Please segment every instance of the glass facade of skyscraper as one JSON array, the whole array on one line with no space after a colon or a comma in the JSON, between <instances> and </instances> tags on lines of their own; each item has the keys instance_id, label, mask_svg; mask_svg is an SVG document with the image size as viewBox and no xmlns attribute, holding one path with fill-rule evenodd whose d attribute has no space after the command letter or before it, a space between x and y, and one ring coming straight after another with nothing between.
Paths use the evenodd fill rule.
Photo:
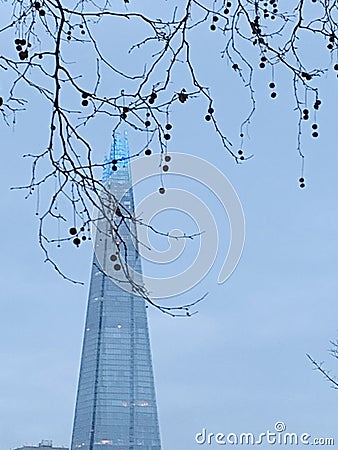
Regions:
<instances>
[{"instance_id":1,"label":"glass facade of skyscraper","mask_svg":"<svg viewBox=\"0 0 338 450\"><path fill-rule=\"evenodd\" d=\"M108 232L97 233L95 245L100 249L94 253L80 372L71 449L96 450L160 450L161 446L152 365L145 301L142 297L133 294L119 287L107 274L107 266L116 264L116 257L112 252L111 239ZM116 193L126 192L121 203L133 214L134 205L130 171L128 163L128 149L126 140L116 135L104 174L105 187L111 192ZM141 264L137 249L130 236L136 234L135 225L124 223L121 218L119 233L128 251L127 256L128 264L141 274ZM118 160L115 171L111 170L111 163L114 159ZM106 230L109 228L107 221Z\"/></svg>"}]
</instances>

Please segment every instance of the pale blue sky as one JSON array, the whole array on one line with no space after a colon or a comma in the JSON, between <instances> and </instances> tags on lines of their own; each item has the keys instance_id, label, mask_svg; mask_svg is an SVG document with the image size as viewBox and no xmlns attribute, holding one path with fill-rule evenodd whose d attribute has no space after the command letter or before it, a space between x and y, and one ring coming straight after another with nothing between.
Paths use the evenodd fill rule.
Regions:
<instances>
[{"instance_id":1,"label":"pale blue sky","mask_svg":"<svg viewBox=\"0 0 338 450\"><path fill-rule=\"evenodd\" d=\"M172 319L149 309L151 337L163 450L197 450L194 435L204 427L213 432L265 432L278 420L284 421L289 431L310 433L314 437L336 437L337 411L337 394L312 368L305 355L309 353L317 360L327 360L327 367L338 374L338 363L328 356L329 341L336 338L338 329L337 280L337 229L338 217L337 198L338 182L337 175L336 78L330 73L323 82L323 107L319 115L320 137L317 141L304 137L304 149L306 156L306 190L298 189L300 161L296 151L296 115L293 111L294 102L288 93L289 80L286 73L277 81L279 97L273 102L269 99L268 75L261 73L257 79L258 110L251 126L247 152L256 156L245 164L237 165L227 156L209 124L203 122L204 107L190 99L173 117L174 130L169 152L182 151L204 157L223 171L233 184L241 200L246 218L246 242L242 258L235 272L223 286L216 284L220 258L207 278L182 300L190 300L208 291L210 296L199 306L199 314L190 319ZM2 220L0 225L2 239L0 325L1 358L0 387L0 450L7 450L25 443L38 443L43 437L68 446L70 440L91 260L91 245L77 250L70 245L60 249L63 266L85 281L83 288L65 282L45 263L37 242L37 225L33 200L25 201L23 193L10 191L11 186L25 183L29 177L29 162L20 158L23 153L45 145L44 110L36 111L37 98L33 98L27 115L20 115L14 131L1 125L2 159L0 180ZM246 98L236 77L222 62L210 65L211 50L198 65L202 74L219 94L215 101L215 108L236 146L238 125L247 107ZM99 148L98 158L109 150L110 130L106 121L95 141ZM131 135L130 141L131 152L137 152L144 140ZM205 48L212 49L217 37L206 29ZM221 217L216 205L215 216L222 228Z\"/></svg>"}]
</instances>

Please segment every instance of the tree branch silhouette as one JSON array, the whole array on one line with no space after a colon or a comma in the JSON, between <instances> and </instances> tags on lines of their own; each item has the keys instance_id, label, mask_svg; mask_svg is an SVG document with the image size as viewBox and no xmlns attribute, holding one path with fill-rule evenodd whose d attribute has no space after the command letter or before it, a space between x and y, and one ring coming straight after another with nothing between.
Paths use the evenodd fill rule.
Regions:
<instances>
[{"instance_id":1,"label":"tree branch silhouette","mask_svg":"<svg viewBox=\"0 0 338 450\"><path fill-rule=\"evenodd\" d=\"M0 69L9 86L7 94L0 98L0 111L4 122L11 127L24 114L30 102L32 92L37 91L42 106L51 113L40 126L50 129L46 146L24 156L32 160L31 182L18 188L25 190L27 197L47 192L48 206L36 211L40 219L39 242L47 261L63 276L69 279L50 255L49 246L68 240L79 246L83 237L90 238L88 227L92 221L92 206L104 213L103 195L108 195L100 174L105 165L99 161L86 127L93 123L97 128L107 117L111 120L113 134L123 128L144 135L145 143L135 156L145 154L151 143L161 156L159 170L163 172L172 130L171 118L175 116L175 109L179 104L183 109L187 102L200 102L205 107L205 120L210 123L225 150L236 163L245 163L252 155L245 152L250 125L257 108L256 85L262 71L268 71L271 78L269 84L271 100L277 97L277 75L287 73L298 116L296 146L301 162L299 186L305 188L304 162L305 158L302 134L305 123L313 118L311 127L312 138L319 136L317 116L321 103L318 80L330 70L338 71L338 64L332 61L337 53L338 4L333 0L299 0L291 5L279 7L279 0L263 0L203 1L163 2L161 18L148 6L125 0L119 2L84 0L16 0L9 4L2 0L2 8L9 14L0 28L1 43ZM218 57L225 62L223 71L235 71L247 91L251 104L238 128L238 136L233 143L232 131L221 125L220 116L214 105L219 93L203 83L198 64L198 41L209 32L217 33L223 48ZM128 36L132 41L125 59L133 62L139 53L141 63L129 70L123 69L126 65L107 44L108 32L120 23L124 30L121 42ZM326 55L327 64L318 65L307 55L306 44L309 39L314 40ZM51 221L56 221L59 230L72 220L76 235L49 237ZM123 211L123 217L132 220L128 211ZM86 66L77 62L86 56ZM116 50L120 42L110 45ZM49 195L50 185L55 185ZM7 45L12 41L14 49ZM117 224L112 224L115 233ZM114 197L112 203L119 203Z\"/></svg>"}]
</instances>

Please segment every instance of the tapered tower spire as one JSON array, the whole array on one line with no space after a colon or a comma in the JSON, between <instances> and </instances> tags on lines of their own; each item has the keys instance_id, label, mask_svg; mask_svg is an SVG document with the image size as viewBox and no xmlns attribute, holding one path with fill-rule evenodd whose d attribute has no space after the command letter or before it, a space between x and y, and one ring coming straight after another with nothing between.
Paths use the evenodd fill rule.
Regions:
<instances>
[{"instance_id":1,"label":"tapered tower spire","mask_svg":"<svg viewBox=\"0 0 338 450\"><path fill-rule=\"evenodd\" d=\"M144 299L120 288L106 273L107 266L118 269L116 254L112 252L111 237L108 233L102 233L94 248L100 248L100 258L94 252L80 371L74 421L71 450L161 450L148 327L146 311ZM125 193L121 201L124 207L134 214L134 205L129 160L130 159L127 138L115 133L109 155L105 160L103 180L107 189L119 198L121 193ZM128 262L137 272L141 273L141 264L137 250L132 243L130 225L121 223L119 231L128 250ZM133 226L132 234L136 234L135 223Z\"/></svg>"},{"instance_id":2,"label":"tapered tower spire","mask_svg":"<svg viewBox=\"0 0 338 450\"><path fill-rule=\"evenodd\" d=\"M128 139L126 131L123 136L123 138L119 132L115 132L112 137L111 149L109 155L104 158L104 162L102 182L106 182L111 177L118 168L127 167L129 171L129 163L130 157ZM116 168L114 171L114 165Z\"/></svg>"}]
</instances>

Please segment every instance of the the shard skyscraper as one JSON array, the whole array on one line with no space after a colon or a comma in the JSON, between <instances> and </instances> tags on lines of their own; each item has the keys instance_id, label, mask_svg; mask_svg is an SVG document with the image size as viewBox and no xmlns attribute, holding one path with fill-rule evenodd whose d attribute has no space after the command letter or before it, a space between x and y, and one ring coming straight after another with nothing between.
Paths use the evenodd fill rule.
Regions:
<instances>
[{"instance_id":1,"label":"the shard skyscraper","mask_svg":"<svg viewBox=\"0 0 338 450\"><path fill-rule=\"evenodd\" d=\"M72 437L71 450L161 450L148 327L145 303L143 298L124 290L111 280L108 274L110 269L122 270L111 244L111 235L104 233L97 233L95 246L101 247L94 253L80 371ZM120 204L134 214L134 204L127 138L116 134L104 170L103 180L108 191L118 196L126 192ZM141 274L141 264L137 249L132 242L131 234L136 233L136 227L133 231L122 220L118 230L128 251L126 253L129 266ZM104 217L101 221L101 232L105 226ZM109 228L107 219L106 230Z\"/></svg>"}]
</instances>

